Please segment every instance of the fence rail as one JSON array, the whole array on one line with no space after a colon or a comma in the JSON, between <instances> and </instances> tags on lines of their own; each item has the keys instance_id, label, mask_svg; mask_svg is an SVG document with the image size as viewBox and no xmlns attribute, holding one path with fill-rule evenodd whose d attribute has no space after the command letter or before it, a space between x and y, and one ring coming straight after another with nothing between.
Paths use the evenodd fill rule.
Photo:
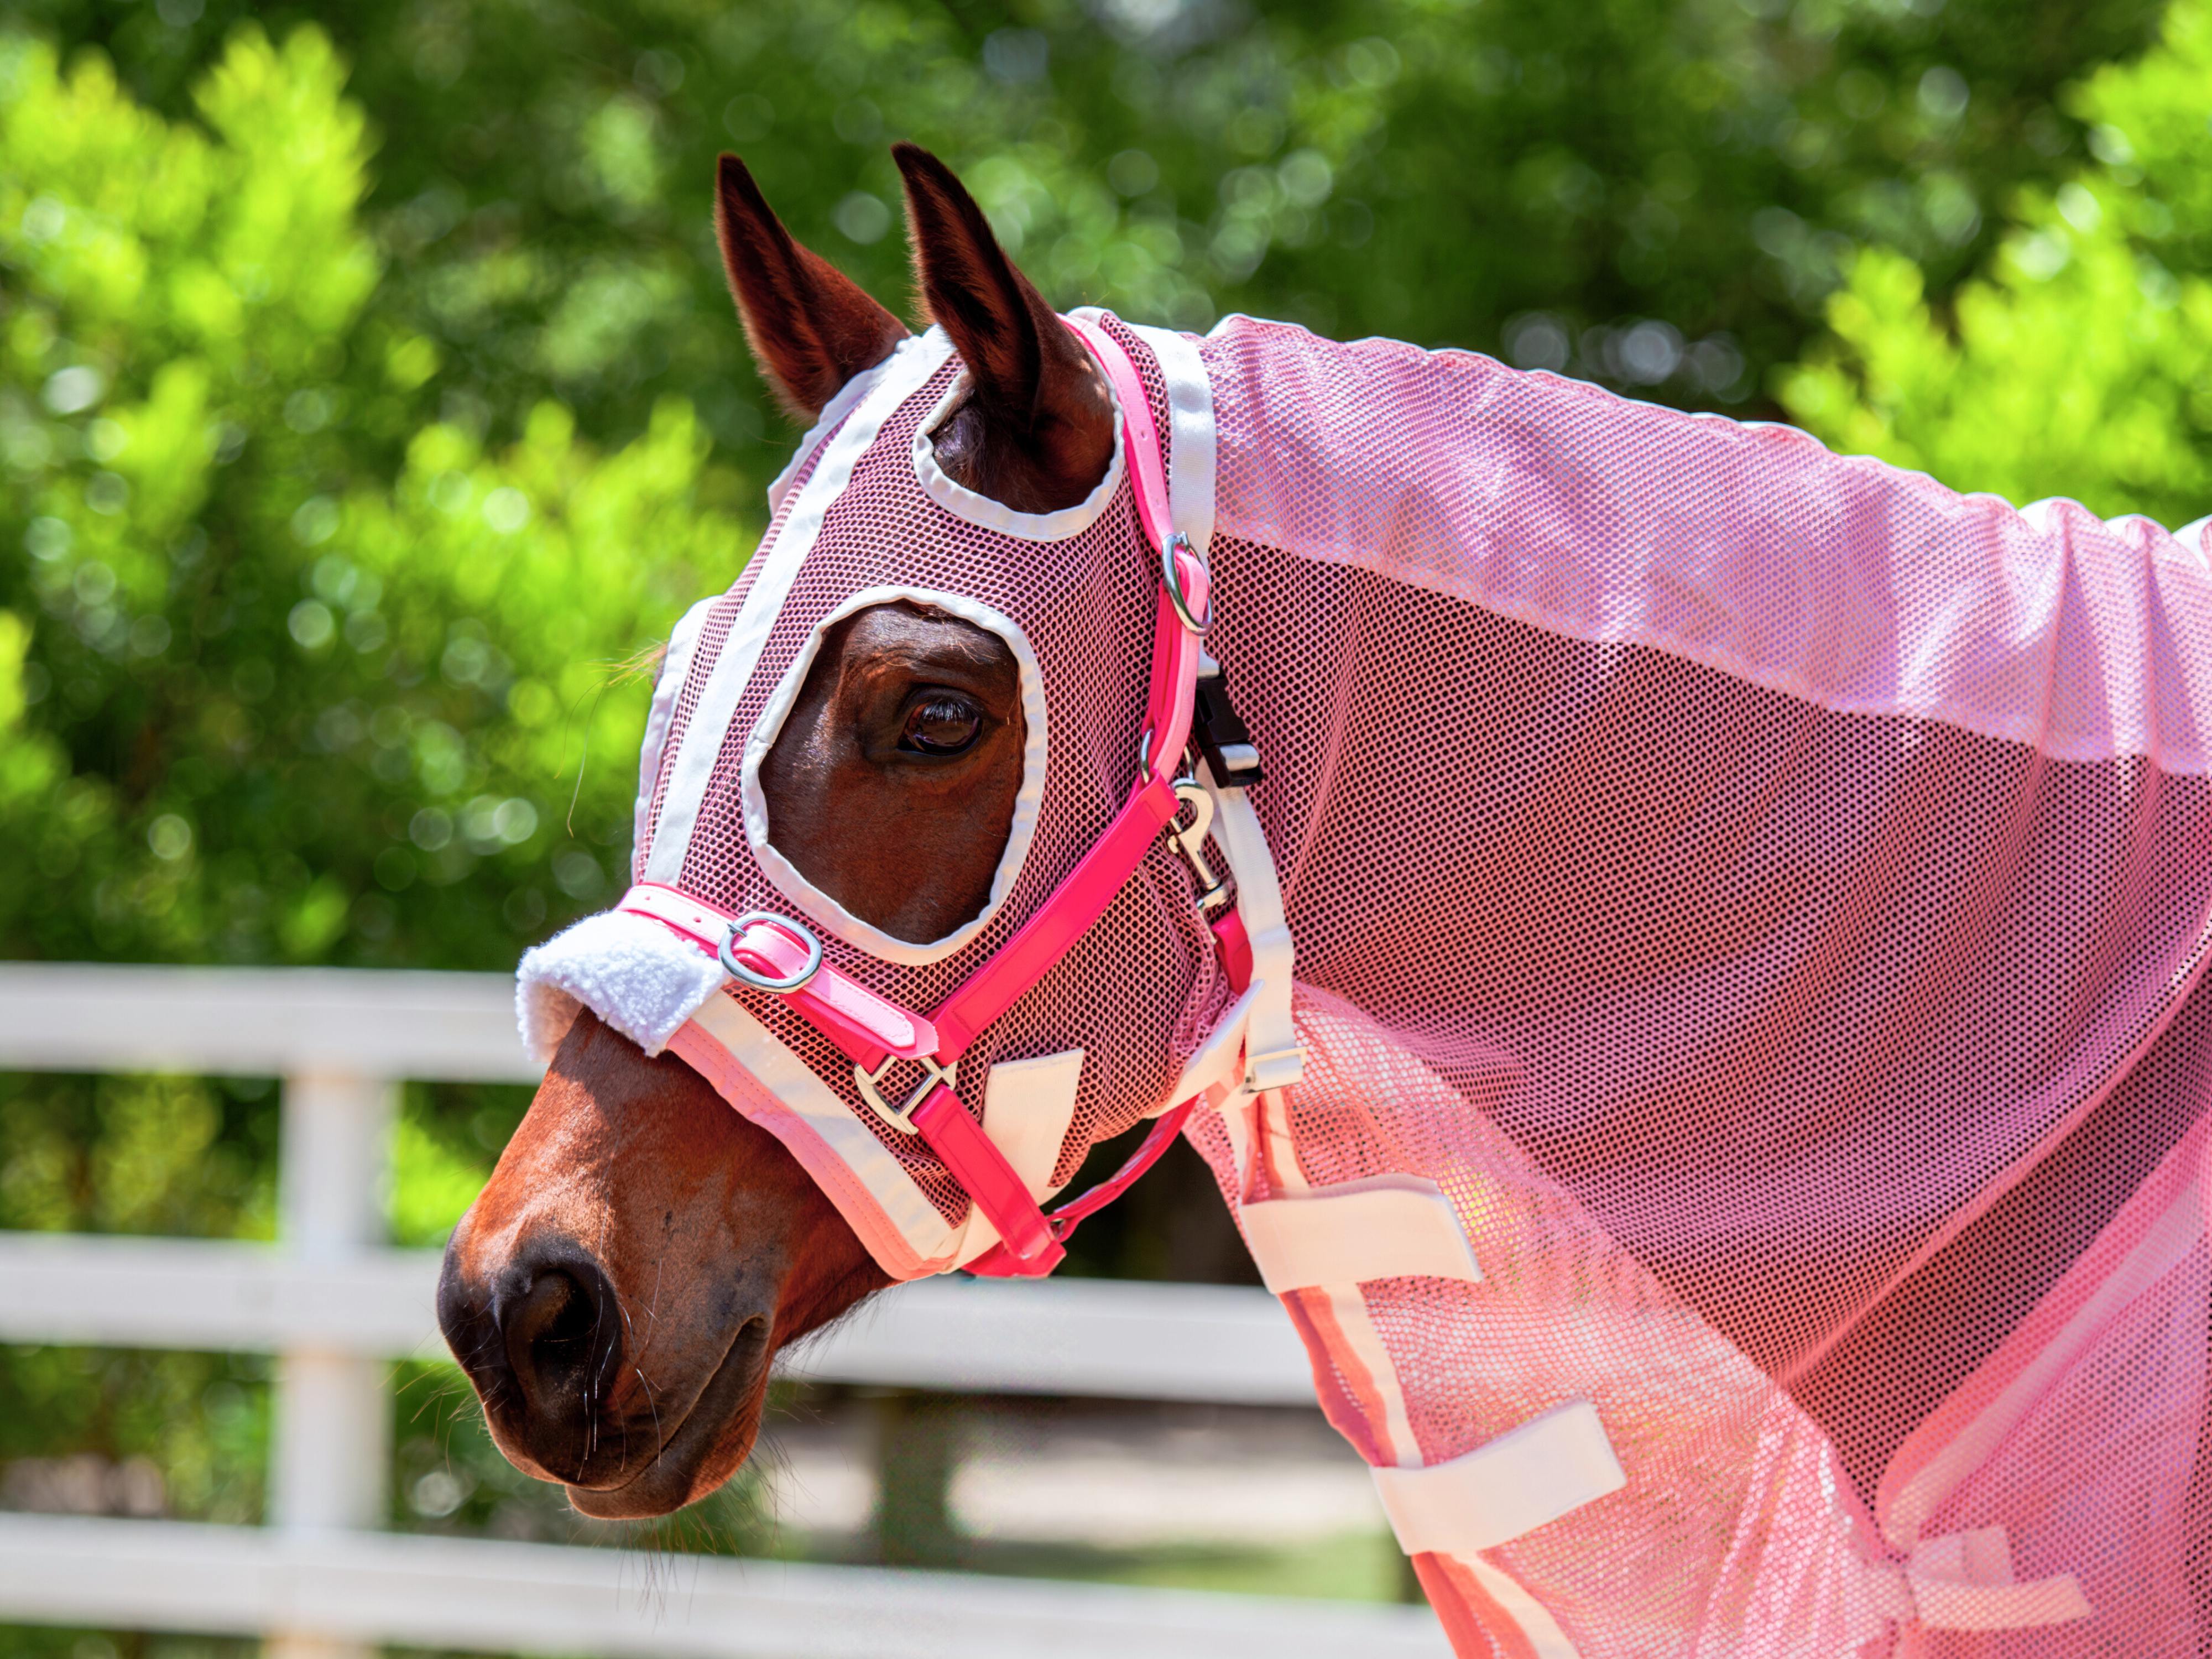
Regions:
<instances>
[{"instance_id":1,"label":"fence rail","mask_svg":"<svg viewBox=\"0 0 2212 1659\"><path fill-rule=\"evenodd\" d=\"M1131 1284L1108 1280L1025 1281L936 1279L889 1292L782 1360L781 1373L805 1381L912 1386L961 1392L1055 1395L1263 1405L1312 1405L1313 1384L1301 1346L1267 1292L1231 1286ZM445 1358L432 1304L439 1263L437 1252L382 1250L335 1261L307 1261L281 1247L222 1242L0 1233L0 1340L274 1352L306 1346L381 1358Z\"/></svg>"},{"instance_id":2,"label":"fence rail","mask_svg":"<svg viewBox=\"0 0 2212 1659\"><path fill-rule=\"evenodd\" d=\"M1445 1651L1426 1609L1361 1607L934 1572L774 1563L392 1534L283 1536L263 1528L0 1516L0 1606L49 1620L249 1635L277 1626L313 1628L337 1639L644 1659L1215 1659L1244 1651L1278 1659L1438 1659Z\"/></svg>"},{"instance_id":3,"label":"fence rail","mask_svg":"<svg viewBox=\"0 0 2212 1659\"><path fill-rule=\"evenodd\" d=\"M394 970L184 968L75 963L0 963L0 1066L28 1070L116 1072L171 1070L192 1073L289 1077L316 1074L444 1082L537 1082L543 1070L531 1063L517 1039L513 981L496 975Z\"/></svg>"},{"instance_id":4,"label":"fence rail","mask_svg":"<svg viewBox=\"0 0 2212 1659\"><path fill-rule=\"evenodd\" d=\"M0 963L0 1068L276 1075L284 1079L276 1244L0 1233L0 1340L268 1352L278 1355L269 1528L0 1516L0 1619L264 1635L283 1659L355 1659L378 1641L658 1659L776 1655L784 1659L921 1659L923 1655L1206 1655L1258 1646L1283 1656L1443 1654L1442 1637L1418 1610L860 1568L787 1565L398 1535L374 1530L386 1510L389 1418L384 1361L444 1356L433 1312L436 1254L384 1247L378 1200L399 1080L535 1081L514 1038L510 981L499 975ZM961 1390L1311 1406L1313 1393L1302 1349L1265 1292L1214 1286L945 1279L898 1288L786 1360L794 1377Z\"/></svg>"}]
</instances>

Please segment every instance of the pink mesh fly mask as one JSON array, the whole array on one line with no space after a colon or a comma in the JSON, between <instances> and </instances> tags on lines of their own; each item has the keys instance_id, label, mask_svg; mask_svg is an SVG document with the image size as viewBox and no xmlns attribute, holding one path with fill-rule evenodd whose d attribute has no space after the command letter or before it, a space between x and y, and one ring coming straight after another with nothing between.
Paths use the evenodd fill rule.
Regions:
<instances>
[{"instance_id":1,"label":"pink mesh fly mask","mask_svg":"<svg viewBox=\"0 0 2212 1659\"><path fill-rule=\"evenodd\" d=\"M908 343L831 405L784 481L769 538L735 590L686 617L662 672L641 785L640 881L592 938L572 935L526 968L526 1015L542 1048L586 1000L648 1048L671 1048L797 1155L888 1273L902 1279L958 1265L975 1273L1034 1276L1052 1271L1069 1228L1127 1187L1173 1140L1203 1091L1234 1065L1251 1003L1252 937L1202 852L1218 796L1185 769L1201 667L1208 580L1202 552L1172 525L1168 474L1176 412L1160 410L1115 325L1079 316L1068 321L1107 373L1123 418L1114 465L1090 501L1065 514L1024 516L972 495L937 471L927 434L960 395L963 378L940 333ZM1001 636L1021 665L1029 770L988 908L948 939L918 946L875 930L810 884L772 845L757 773L827 628L864 607L903 598L958 616ZM1147 1116L1160 1120L1124 1171L1048 1220L1040 1208L1091 1143ZM604 983L613 939L666 984L658 1001ZM1097 988L1139 976L1159 988L1135 1023ZM1295 1066L1285 970L1273 998L1285 1063ZM984 1121L961 1103L962 1071ZM668 934L691 948L672 961ZM832 960L823 934L852 954Z\"/></svg>"},{"instance_id":2,"label":"pink mesh fly mask","mask_svg":"<svg viewBox=\"0 0 2212 1659\"><path fill-rule=\"evenodd\" d=\"M1152 1115L1207 1156L1265 1278L1309 1346L1322 1408L1373 1468L1382 1502L1460 1655L1569 1656L2195 1656L2212 1627L2212 1437L2206 1434L2212 996L2199 988L2212 928L2212 585L2203 533L1968 496L1781 430L1682 415L1478 358L1232 319L1201 341L1096 315L1078 319L1113 381L1127 426L1109 478L1082 507L1030 519L967 495L935 470L926 434L961 388L942 336L911 340L835 401L776 491L769 534L736 587L679 624L656 695L640 787L637 890L525 959L525 1033L545 1054L583 1001L652 1052L671 1047L799 1156L889 1273L1048 1268L1054 1234L1038 1212L1093 1143ZM895 596L941 607L1000 634L1022 663L1031 768L987 909L948 939L915 947L868 930L775 854L756 775L825 625ZM1166 566L1231 674L1267 772L1257 789L1225 712L1200 714L1213 752L1175 790L1199 646L1163 592L1162 544L1180 532L1207 568Z\"/></svg>"}]
</instances>

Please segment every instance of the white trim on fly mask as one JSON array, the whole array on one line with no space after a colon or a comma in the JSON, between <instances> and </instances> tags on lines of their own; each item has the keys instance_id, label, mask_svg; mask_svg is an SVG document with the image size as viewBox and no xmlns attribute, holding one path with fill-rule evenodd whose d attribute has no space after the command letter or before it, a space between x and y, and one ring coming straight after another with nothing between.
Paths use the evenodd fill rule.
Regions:
<instances>
[{"instance_id":1,"label":"white trim on fly mask","mask_svg":"<svg viewBox=\"0 0 2212 1659\"><path fill-rule=\"evenodd\" d=\"M855 375L835 393L802 437L789 459L767 487L766 496L770 515L780 510L798 474L831 431L875 385L883 366L883 362Z\"/></svg>"},{"instance_id":2,"label":"white trim on fly mask","mask_svg":"<svg viewBox=\"0 0 2212 1659\"><path fill-rule=\"evenodd\" d=\"M972 374L963 368L954 378L945 396L915 429L912 447L914 471L925 492L948 513L966 522L1019 539L1035 542L1054 542L1069 538L1089 528L1104 511L1121 487L1126 468L1121 410L1108 388L1114 410L1112 454L1105 475L1085 500L1067 508L1042 514L1020 512L959 484L944 472L935 459L933 433L972 388Z\"/></svg>"},{"instance_id":3,"label":"white trim on fly mask","mask_svg":"<svg viewBox=\"0 0 2212 1659\"><path fill-rule=\"evenodd\" d=\"M1048 749L1047 705L1034 648L1019 626L999 611L963 596L936 590L883 585L854 593L825 615L795 656L769 698L747 740L739 768L743 824L757 861L771 883L808 917L836 937L878 958L907 966L927 965L957 951L987 927L1009 898L1035 837L1044 792ZM1017 658L1025 727L1023 783L1014 803L1008 836L983 908L971 919L935 941L916 942L898 939L859 917L807 879L772 842L768 807L758 769L773 747L830 627L864 610L902 600L945 612L1000 637Z\"/></svg>"},{"instance_id":4,"label":"white trim on fly mask","mask_svg":"<svg viewBox=\"0 0 2212 1659\"><path fill-rule=\"evenodd\" d=\"M1166 389L1170 416L1166 430L1171 522L1204 556L1210 544L1215 514L1215 431L1210 382L1193 338L1170 331L1125 324L1153 353ZM945 474L935 458L933 434L972 388L972 375L963 368L914 436L914 461L917 478L931 498L957 519L1021 539L1046 543L1067 538L1090 527L1115 496L1126 470L1122 410L1109 385L1107 392L1115 410L1113 453L1106 473L1085 501L1058 512L1041 514L1021 513L961 485ZM1095 321L1107 314L1098 307L1083 307L1072 313Z\"/></svg>"},{"instance_id":5,"label":"white trim on fly mask","mask_svg":"<svg viewBox=\"0 0 2212 1659\"><path fill-rule=\"evenodd\" d=\"M848 483L853 469L873 443L883 424L953 355L951 341L939 328L901 341L891 356L860 378L868 381L801 490L779 533L758 557L763 560L709 673L680 745L642 869L641 879L678 886L701 808L737 708L799 569L818 536L824 515Z\"/></svg>"},{"instance_id":6,"label":"white trim on fly mask","mask_svg":"<svg viewBox=\"0 0 2212 1659\"><path fill-rule=\"evenodd\" d=\"M634 806L632 868L644 854L650 828L647 819L658 783L664 750L677 700L688 677L699 634L709 611L722 596L712 595L696 603L676 623L658 670L640 755L639 793Z\"/></svg>"}]
</instances>

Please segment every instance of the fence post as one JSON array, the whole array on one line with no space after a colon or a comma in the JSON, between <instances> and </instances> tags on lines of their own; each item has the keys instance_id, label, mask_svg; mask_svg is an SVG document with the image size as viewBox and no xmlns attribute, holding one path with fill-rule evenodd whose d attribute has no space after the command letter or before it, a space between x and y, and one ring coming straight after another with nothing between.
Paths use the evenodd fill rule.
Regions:
<instances>
[{"instance_id":1,"label":"fence post","mask_svg":"<svg viewBox=\"0 0 2212 1659\"><path fill-rule=\"evenodd\" d=\"M278 1357L269 1510L270 1524L288 1533L379 1527L386 1519L391 1429L383 1361L335 1350L287 1349ZM306 1260L337 1261L375 1247L384 1239L384 1180L399 1091L391 1081L340 1073L304 1073L284 1079L278 1200L280 1238ZM373 1648L307 1632L271 1632L264 1648L268 1659L371 1659Z\"/></svg>"},{"instance_id":2,"label":"fence post","mask_svg":"<svg viewBox=\"0 0 2212 1659\"><path fill-rule=\"evenodd\" d=\"M949 1494L963 1448L966 1401L960 1398L905 1389L887 1389L875 1397L877 1495L873 1528L878 1559L888 1565L948 1567L959 1565L964 1545L951 1513Z\"/></svg>"}]
</instances>

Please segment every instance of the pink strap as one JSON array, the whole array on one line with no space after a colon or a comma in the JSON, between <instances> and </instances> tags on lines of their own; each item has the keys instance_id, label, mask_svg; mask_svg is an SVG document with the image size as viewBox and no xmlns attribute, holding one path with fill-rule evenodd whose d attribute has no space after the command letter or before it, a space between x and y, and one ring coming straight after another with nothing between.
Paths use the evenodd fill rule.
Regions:
<instances>
[{"instance_id":1,"label":"pink strap","mask_svg":"<svg viewBox=\"0 0 2212 1659\"><path fill-rule=\"evenodd\" d=\"M1163 452L1152 409L1139 374L1126 352L1101 325L1090 319L1071 315L1062 319L1099 362L1121 405L1125 433L1124 451L1140 523L1156 551L1165 546L1172 532L1169 499L1161 459Z\"/></svg>"},{"instance_id":2,"label":"pink strap","mask_svg":"<svg viewBox=\"0 0 2212 1659\"><path fill-rule=\"evenodd\" d=\"M1211 924L1215 939L1218 959L1234 990L1240 995L1249 986L1255 969L1255 954L1240 910L1231 907Z\"/></svg>"},{"instance_id":3,"label":"pink strap","mask_svg":"<svg viewBox=\"0 0 2212 1659\"><path fill-rule=\"evenodd\" d=\"M1065 1255L1052 1229L1022 1180L967 1109L951 1091L939 1085L912 1115L913 1122L1003 1240L997 1251L1009 1254L1019 1263L1022 1276L1043 1276L1052 1272Z\"/></svg>"},{"instance_id":4,"label":"pink strap","mask_svg":"<svg viewBox=\"0 0 2212 1659\"><path fill-rule=\"evenodd\" d=\"M1180 804L1169 781L1155 775L1140 783L1100 839L1018 933L945 1000L933 1017L940 1042L939 1058L957 1060L978 1033L999 1018L1059 962L1111 903L1165 824L1176 816Z\"/></svg>"},{"instance_id":5,"label":"pink strap","mask_svg":"<svg viewBox=\"0 0 2212 1659\"><path fill-rule=\"evenodd\" d=\"M824 961L806 984L783 998L856 1062L873 1070L889 1054L910 1059L939 1052L940 1039L933 1023L883 998ZM716 955L732 923L731 915L662 884L647 883L631 888L617 908L658 921L711 956ZM770 922L754 922L732 946L732 952L757 971L773 977L791 977L803 964L808 953L805 945Z\"/></svg>"},{"instance_id":6,"label":"pink strap","mask_svg":"<svg viewBox=\"0 0 2212 1659\"><path fill-rule=\"evenodd\" d=\"M1113 388L1124 419L1124 448L1139 521L1156 554L1172 559L1198 615L1204 616L1210 604L1207 569L1203 561L1173 533L1169 495L1161 459L1163 452L1148 396L1134 363L1109 332L1091 319L1070 315L1063 320L1096 357ZM1184 626L1166 595L1164 586L1154 631L1152 679L1146 730L1151 734L1146 769L1152 776L1172 778L1188 741L1200 647L1198 636Z\"/></svg>"},{"instance_id":7,"label":"pink strap","mask_svg":"<svg viewBox=\"0 0 2212 1659\"><path fill-rule=\"evenodd\" d=\"M1182 1131L1198 1103L1194 1097L1162 1115L1143 1142L1113 1176L1054 1212L1047 1220L1054 1243L1053 1265L1064 1255L1064 1243L1084 1218L1113 1202L1153 1164ZM1255 959L1241 914L1233 908L1212 924L1219 959L1233 991L1241 995L1250 985ZM1048 1266L1041 1269L1001 1246L968 1263L966 1270L975 1275L996 1277L1036 1276L1051 1270Z\"/></svg>"},{"instance_id":8,"label":"pink strap","mask_svg":"<svg viewBox=\"0 0 2212 1659\"><path fill-rule=\"evenodd\" d=\"M1113 1202L1156 1162L1182 1129L1198 1103L1194 1097L1163 1115L1138 1148L1114 1176L1045 1218L1050 1241L1050 1252L1025 1259L1003 1244L968 1262L965 1270L979 1277L1040 1277L1050 1273L1065 1256L1064 1243L1084 1218Z\"/></svg>"}]
</instances>

